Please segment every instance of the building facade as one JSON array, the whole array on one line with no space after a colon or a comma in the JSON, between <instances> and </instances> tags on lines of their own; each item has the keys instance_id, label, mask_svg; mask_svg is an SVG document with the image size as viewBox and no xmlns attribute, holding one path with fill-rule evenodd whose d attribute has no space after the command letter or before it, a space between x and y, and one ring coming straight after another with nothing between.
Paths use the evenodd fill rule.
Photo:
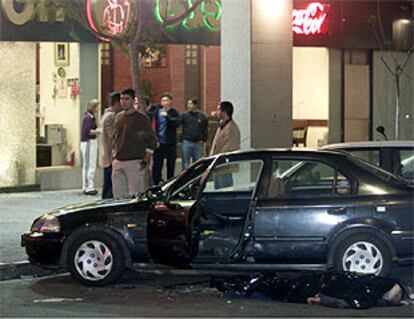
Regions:
<instances>
[{"instance_id":1,"label":"building facade","mask_svg":"<svg viewBox=\"0 0 414 319\"><path fill-rule=\"evenodd\" d=\"M408 75L414 73L413 55L407 56L407 48L393 45L393 23L398 20L407 21L412 31L413 1L311 1L223 0L202 6L186 19L166 29L169 35L162 39L159 53L148 59L142 59L140 73L145 93L157 104L163 91L173 92L175 106L183 111L187 99L198 95L203 110L210 115L221 99L233 100L236 106L235 119L243 126L242 147L292 146L292 127L307 127L306 144L312 147L329 142L378 139L375 129L378 125L384 126L389 137L395 138L396 91L394 73L404 66L400 81L398 139L414 139L412 120L414 113L413 81ZM97 1L94 7L85 7L89 24L86 29L56 9L45 15L38 14L30 1L18 4L13 1L2 0L0 8L0 46L2 78L1 103L1 130L0 151L3 159L0 165L0 188L27 185L40 184L42 189L71 188L80 183L79 142L81 120L88 98L100 98L103 110L107 93L131 86L130 63L124 52L96 37L95 26L111 26L96 32L117 32L126 27L127 21L105 24L105 0ZM166 18L162 13L173 16L187 8L180 7L181 2L154 0L149 2L148 19L162 23ZM131 1L118 1L125 13ZM410 39L409 34L399 38Z\"/></svg>"}]
</instances>

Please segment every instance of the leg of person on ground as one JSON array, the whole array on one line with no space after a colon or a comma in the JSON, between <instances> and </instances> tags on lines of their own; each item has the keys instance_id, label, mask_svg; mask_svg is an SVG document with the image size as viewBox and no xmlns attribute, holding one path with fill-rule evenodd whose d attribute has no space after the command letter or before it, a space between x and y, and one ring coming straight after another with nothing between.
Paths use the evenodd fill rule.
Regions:
<instances>
[{"instance_id":1,"label":"leg of person on ground","mask_svg":"<svg viewBox=\"0 0 414 319\"><path fill-rule=\"evenodd\" d=\"M188 140L183 140L182 145L182 170L184 170L190 165L191 149L191 142L187 141Z\"/></svg>"},{"instance_id":2,"label":"leg of person on ground","mask_svg":"<svg viewBox=\"0 0 414 319\"><path fill-rule=\"evenodd\" d=\"M193 162L194 162L198 160L204 156L204 144L202 143L195 143L193 151Z\"/></svg>"},{"instance_id":3,"label":"leg of person on ground","mask_svg":"<svg viewBox=\"0 0 414 319\"><path fill-rule=\"evenodd\" d=\"M124 170L127 177L128 193L128 197L131 198L137 195L138 192L142 192L143 190L143 185L144 175L145 171L140 169L140 160L131 160L129 161L125 161L124 166Z\"/></svg>"},{"instance_id":4,"label":"leg of person on ground","mask_svg":"<svg viewBox=\"0 0 414 319\"><path fill-rule=\"evenodd\" d=\"M90 195L94 195L98 193L94 187L94 177L96 169L97 159L97 152L98 146L96 138L88 141L89 145L89 161L87 173L87 177L88 183L86 192L90 194Z\"/></svg>"},{"instance_id":5,"label":"leg of person on ground","mask_svg":"<svg viewBox=\"0 0 414 319\"><path fill-rule=\"evenodd\" d=\"M154 151L153 158L153 167L152 171L153 177L153 181L154 185L158 185L160 183L162 175L162 171L164 159L164 152L163 145L160 145L159 148Z\"/></svg>"},{"instance_id":6,"label":"leg of person on ground","mask_svg":"<svg viewBox=\"0 0 414 319\"><path fill-rule=\"evenodd\" d=\"M87 177L88 165L89 161L88 159L89 155L88 148L88 142L81 142L80 145L81 154L82 158L82 191L85 192L86 192L87 186Z\"/></svg>"},{"instance_id":7,"label":"leg of person on ground","mask_svg":"<svg viewBox=\"0 0 414 319\"><path fill-rule=\"evenodd\" d=\"M103 171L104 176L103 185L102 195L102 199L106 199L111 198L113 197L112 186L112 166L107 166L109 167L105 167Z\"/></svg>"},{"instance_id":8,"label":"leg of person on ground","mask_svg":"<svg viewBox=\"0 0 414 319\"><path fill-rule=\"evenodd\" d=\"M127 198L128 196L128 189L127 185L128 182L126 174L123 168L123 163L117 160L113 160L112 171L112 180L113 194L114 198L118 199Z\"/></svg>"},{"instance_id":9,"label":"leg of person on ground","mask_svg":"<svg viewBox=\"0 0 414 319\"><path fill-rule=\"evenodd\" d=\"M175 174L176 154L176 144L170 144L169 146L168 144L167 157L167 180L173 178Z\"/></svg>"}]
</instances>

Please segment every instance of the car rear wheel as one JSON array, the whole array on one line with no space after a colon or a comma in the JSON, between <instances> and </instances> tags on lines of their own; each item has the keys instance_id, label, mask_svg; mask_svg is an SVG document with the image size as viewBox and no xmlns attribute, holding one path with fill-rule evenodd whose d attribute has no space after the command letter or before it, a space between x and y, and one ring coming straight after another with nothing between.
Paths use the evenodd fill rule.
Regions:
<instances>
[{"instance_id":1,"label":"car rear wheel","mask_svg":"<svg viewBox=\"0 0 414 319\"><path fill-rule=\"evenodd\" d=\"M364 274L373 274L377 276L387 276L391 273L392 265L392 257L386 244L381 240L370 234L358 234L350 237L345 240L339 245L334 261L335 269L342 272L346 271Z\"/></svg>"},{"instance_id":2,"label":"car rear wheel","mask_svg":"<svg viewBox=\"0 0 414 319\"><path fill-rule=\"evenodd\" d=\"M88 286L103 286L111 284L115 282L121 277L125 267L125 262L121 248L111 236L103 232L91 232L89 233L81 233L74 239L68 250L67 266L73 278L82 284Z\"/></svg>"}]
</instances>

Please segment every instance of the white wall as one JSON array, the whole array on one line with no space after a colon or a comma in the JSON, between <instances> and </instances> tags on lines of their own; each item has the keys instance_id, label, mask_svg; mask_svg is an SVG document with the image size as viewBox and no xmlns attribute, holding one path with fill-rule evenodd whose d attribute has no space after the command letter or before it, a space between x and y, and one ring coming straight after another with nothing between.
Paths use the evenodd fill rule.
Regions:
<instances>
[{"instance_id":1,"label":"white wall","mask_svg":"<svg viewBox=\"0 0 414 319\"><path fill-rule=\"evenodd\" d=\"M35 129L35 90L36 50L35 43L15 42L0 42L0 68L1 72L0 81L0 150L1 157L0 164L0 187L10 187L34 184L35 180L36 152L35 151L36 136Z\"/></svg>"},{"instance_id":2,"label":"white wall","mask_svg":"<svg viewBox=\"0 0 414 319\"><path fill-rule=\"evenodd\" d=\"M55 65L55 43L43 42L40 45L40 109L41 113L44 118L43 124L62 124L66 130L67 136L67 148L62 148L62 153L66 153L72 149L75 150L76 158L79 159L80 124L79 120L81 115L80 114L79 95L75 100L71 98L71 88L67 86L67 79L75 78L79 78L79 44L75 43L70 43L69 48L69 65L62 68L66 71L66 76L62 78L57 75L57 71L59 67ZM63 79L66 86L66 96L61 98L55 90L56 85L54 75L56 76L56 79Z\"/></svg>"},{"instance_id":3,"label":"white wall","mask_svg":"<svg viewBox=\"0 0 414 319\"><path fill-rule=\"evenodd\" d=\"M293 47L293 81L292 85L293 95L293 105L292 110L293 119L321 119L328 120L329 116L329 52L327 48L304 47Z\"/></svg>"},{"instance_id":4,"label":"white wall","mask_svg":"<svg viewBox=\"0 0 414 319\"><path fill-rule=\"evenodd\" d=\"M293 47L293 73L292 90L293 94L292 119L321 120L329 120L329 52L327 48L305 47ZM327 140L328 134L328 127L314 127L312 126L308 128L307 141L307 147L318 147L318 142L322 143Z\"/></svg>"}]
</instances>

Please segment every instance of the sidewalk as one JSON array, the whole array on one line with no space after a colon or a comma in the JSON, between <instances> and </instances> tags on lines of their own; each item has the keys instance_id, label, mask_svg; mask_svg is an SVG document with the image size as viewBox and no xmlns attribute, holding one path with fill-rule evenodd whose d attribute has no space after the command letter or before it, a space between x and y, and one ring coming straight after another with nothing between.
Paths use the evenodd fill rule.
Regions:
<instances>
[{"instance_id":1,"label":"sidewalk","mask_svg":"<svg viewBox=\"0 0 414 319\"><path fill-rule=\"evenodd\" d=\"M34 219L40 215L51 210L71 204L92 201L100 198L100 193L95 196L89 196L85 195L79 190L62 190L58 191L46 191L19 193L0 193L0 265L14 262L18 262L27 260L27 256L23 247L20 246L20 235L29 230Z\"/></svg>"}]
</instances>

